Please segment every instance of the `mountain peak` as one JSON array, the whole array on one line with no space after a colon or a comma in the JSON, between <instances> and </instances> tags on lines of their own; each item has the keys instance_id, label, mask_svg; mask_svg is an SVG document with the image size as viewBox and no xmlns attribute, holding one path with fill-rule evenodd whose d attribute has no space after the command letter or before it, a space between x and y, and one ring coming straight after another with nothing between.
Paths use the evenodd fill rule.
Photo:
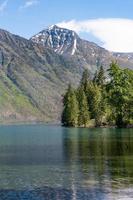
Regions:
<instances>
[{"instance_id":1,"label":"mountain peak","mask_svg":"<svg viewBox=\"0 0 133 200\"><path fill-rule=\"evenodd\" d=\"M56 25L52 25L47 28L50 30L57 28L61 28Z\"/></svg>"},{"instance_id":2,"label":"mountain peak","mask_svg":"<svg viewBox=\"0 0 133 200\"><path fill-rule=\"evenodd\" d=\"M31 38L32 41L43 45L43 46L52 48L56 53L61 54L69 54L74 55L76 51L77 42L78 36L74 31L67 29L59 27L57 25L53 25L49 27L48 28L43 30Z\"/></svg>"}]
</instances>

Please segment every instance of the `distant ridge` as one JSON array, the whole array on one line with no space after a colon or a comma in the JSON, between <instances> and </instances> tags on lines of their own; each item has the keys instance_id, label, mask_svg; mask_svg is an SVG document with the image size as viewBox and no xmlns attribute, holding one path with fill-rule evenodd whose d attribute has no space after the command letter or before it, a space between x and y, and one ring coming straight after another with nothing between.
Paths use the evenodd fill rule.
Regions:
<instances>
[{"instance_id":1,"label":"distant ridge","mask_svg":"<svg viewBox=\"0 0 133 200\"><path fill-rule=\"evenodd\" d=\"M130 68L133 68L133 53L119 53L110 52L107 50L103 48L92 42L87 41L80 38L77 34L77 33L71 30L64 28L62 28L56 25L51 25L53 26L48 27L32 37L29 39L36 43L41 44L45 47L48 47L52 49L57 53L61 55L66 55L70 57L76 57L72 59L74 59L79 58L82 65L87 66L89 65L90 70L95 70L95 66L97 67L101 65L107 67L111 59L118 60L118 61L122 66L126 66Z\"/></svg>"}]
</instances>

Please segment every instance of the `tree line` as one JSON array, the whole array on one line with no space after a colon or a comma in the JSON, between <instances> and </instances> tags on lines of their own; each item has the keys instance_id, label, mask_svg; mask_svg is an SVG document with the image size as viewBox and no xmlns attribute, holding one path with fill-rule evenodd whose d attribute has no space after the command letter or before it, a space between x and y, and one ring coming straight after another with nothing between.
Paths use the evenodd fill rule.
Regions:
<instances>
[{"instance_id":1,"label":"tree line","mask_svg":"<svg viewBox=\"0 0 133 200\"><path fill-rule=\"evenodd\" d=\"M109 125L120 127L124 127L128 126L133 125L133 70L127 69L122 69L116 62L112 62L109 69L107 70L106 75L102 65L100 68L94 75L92 78L87 68L83 73L80 83L77 89L74 88L69 84L68 88L63 98L64 109L63 110L61 119L64 126L81 127L97 126L96 127L102 126Z\"/></svg>"}]
</instances>

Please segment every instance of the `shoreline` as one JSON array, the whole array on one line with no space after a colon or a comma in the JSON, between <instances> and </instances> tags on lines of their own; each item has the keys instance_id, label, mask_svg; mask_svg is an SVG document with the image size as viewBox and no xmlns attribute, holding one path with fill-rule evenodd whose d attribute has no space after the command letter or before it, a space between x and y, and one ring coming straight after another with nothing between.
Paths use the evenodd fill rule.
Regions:
<instances>
[{"instance_id":1,"label":"shoreline","mask_svg":"<svg viewBox=\"0 0 133 200\"><path fill-rule=\"evenodd\" d=\"M88 127L78 126L74 127L68 126L63 126L60 121L54 121L56 122L52 121L50 122L44 121L9 121L5 122L0 122L0 126L11 126L15 125L13 126L26 125L44 125L48 126L46 125L57 126L61 126L65 128L87 128L89 129L100 128L98 129L103 128L117 128L115 129L119 128L119 129L123 128L127 129L129 128L133 128L133 124L130 124L124 127L118 127L114 125L105 125L105 126L103 125L98 127L96 126L86 126Z\"/></svg>"},{"instance_id":2,"label":"shoreline","mask_svg":"<svg viewBox=\"0 0 133 200\"><path fill-rule=\"evenodd\" d=\"M39 121L25 121L27 122L23 121L14 121L16 122L12 121L8 121L6 122L0 122L0 126L5 126L16 125L14 126L21 125L55 125L59 126L60 125L61 127L61 123L59 122L53 122Z\"/></svg>"}]
</instances>

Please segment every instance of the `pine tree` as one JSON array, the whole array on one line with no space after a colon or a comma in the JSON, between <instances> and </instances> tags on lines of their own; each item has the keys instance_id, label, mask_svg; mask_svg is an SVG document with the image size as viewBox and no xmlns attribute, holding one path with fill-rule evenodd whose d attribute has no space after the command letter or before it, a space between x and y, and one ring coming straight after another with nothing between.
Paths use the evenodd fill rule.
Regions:
<instances>
[{"instance_id":1,"label":"pine tree","mask_svg":"<svg viewBox=\"0 0 133 200\"><path fill-rule=\"evenodd\" d=\"M105 74L103 66L101 66L99 70L100 71L96 71L93 79L93 82L99 86L103 87L105 83Z\"/></svg>"},{"instance_id":2,"label":"pine tree","mask_svg":"<svg viewBox=\"0 0 133 200\"><path fill-rule=\"evenodd\" d=\"M98 78L97 82L98 80L97 85L98 85L102 87L104 86L105 82L105 74L103 66L101 66L98 74Z\"/></svg>"},{"instance_id":3,"label":"pine tree","mask_svg":"<svg viewBox=\"0 0 133 200\"><path fill-rule=\"evenodd\" d=\"M68 88L68 89L64 97L63 104L64 102L64 109L62 115L62 121L63 125L68 126L74 126L74 127L78 125L78 121L79 111L78 103L75 91L74 90L71 86L70 84Z\"/></svg>"},{"instance_id":4,"label":"pine tree","mask_svg":"<svg viewBox=\"0 0 133 200\"><path fill-rule=\"evenodd\" d=\"M78 122L79 126L83 126L86 127L88 122L90 118L89 113L89 109L87 101L87 97L86 97L83 87L79 87L78 89L78 93L77 96L78 94L79 109L79 113Z\"/></svg>"},{"instance_id":5,"label":"pine tree","mask_svg":"<svg viewBox=\"0 0 133 200\"><path fill-rule=\"evenodd\" d=\"M131 107L133 100L133 93L132 86L133 88L132 82L133 76L130 74L132 74L129 70L120 68L117 63L113 62L110 66L109 73L110 79L111 79L106 88L107 88L109 104L111 105L112 109L114 112L112 113L115 120L116 125L119 127L125 126L125 125L129 120L131 115L128 113L132 113L132 109Z\"/></svg>"},{"instance_id":6,"label":"pine tree","mask_svg":"<svg viewBox=\"0 0 133 200\"><path fill-rule=\"evenodd\" d=\"M102 92L101 87L100 87L92 82L89 85L87 93L88 101L90 113L92 119L95 119L96 126L100 126L102 122L102 118L104 114L103 103Z\"/></svg>"},{"instance_id":7,"label":"pine tree","mask_svg":"<svg viewBox=\"0 0 133 200\"><path fill-rule=\"evenodd\" d=\"M81 82L80 81L80 86L83 87L84 92L86 93L89 80L90 80L90 75L88 69L85 69L82 75Z\"/></svg>"},{"instance_id":8,"label":"pine tree","mask_svg":"<svg viewBox=\"0 0 133 200\"><path fill-rule=\"evenodd\" d=\"M97 84L98 72L96 69L93 79L93 83L96 84Z\"/></svg>"}]
</instances>

